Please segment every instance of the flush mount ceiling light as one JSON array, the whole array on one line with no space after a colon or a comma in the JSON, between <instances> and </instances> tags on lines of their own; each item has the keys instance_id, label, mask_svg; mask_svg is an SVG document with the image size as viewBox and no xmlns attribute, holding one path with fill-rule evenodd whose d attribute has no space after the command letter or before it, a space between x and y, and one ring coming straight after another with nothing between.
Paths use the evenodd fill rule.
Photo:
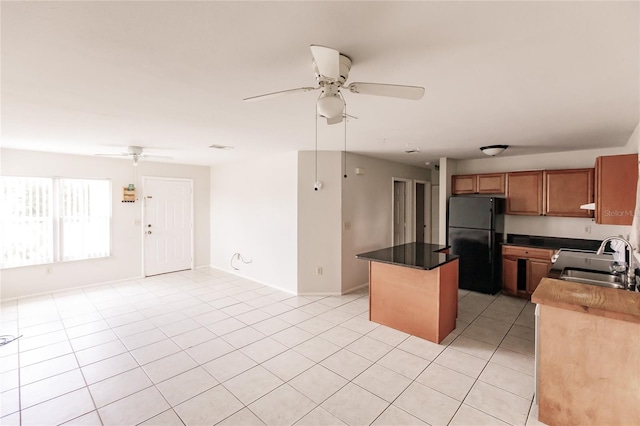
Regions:
<instances>
[{"instance_id":1,"label":"flush mount ceiling light","mask_svg":"<svg viewBox=\"0 0 640 426\"><path fill-rule=\"evenodd\" d=\"M492 146L488 146L480 147L480 150L485 154L489 156L496 156L500 154L505 151L508 147L508 145L490 145Z\"/></svg>"}]
</instances>

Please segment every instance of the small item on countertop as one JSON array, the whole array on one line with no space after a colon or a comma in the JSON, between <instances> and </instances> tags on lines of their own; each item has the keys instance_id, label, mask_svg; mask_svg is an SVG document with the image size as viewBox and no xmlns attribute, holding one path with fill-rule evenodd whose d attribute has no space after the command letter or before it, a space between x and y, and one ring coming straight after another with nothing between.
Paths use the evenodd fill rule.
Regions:
<instances>
[{"instance_id":1,"label":"small item on countertop","mask_svg":"<svg viewBox=\"0 0 640 426\"><path fill-rule=\"evenodd\" d=\"M610 248L614 251L613 256L613 260L617 262L626 263L626 246L622 241L618 240L613 240L609 242Z\"/></svg>"}]
</instances>

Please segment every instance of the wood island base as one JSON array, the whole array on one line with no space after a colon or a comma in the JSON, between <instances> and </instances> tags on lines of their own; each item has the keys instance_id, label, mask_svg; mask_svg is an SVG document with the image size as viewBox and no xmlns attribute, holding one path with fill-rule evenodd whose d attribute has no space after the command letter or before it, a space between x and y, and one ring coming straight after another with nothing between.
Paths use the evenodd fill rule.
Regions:
<instances>
[{"instance_id":1,"label":"wood island base","mask_svg":"<svg viewBox=\"0 0 640 426\"><path fill-rule=\"evenodd\" d=\"M426 270L373 261L369 261L370 291L370 320L377 323L405 332L439 344L445 337L455 329L458 303L458 260L456 259L431 270Z\"/></svg>"}]
</instances>

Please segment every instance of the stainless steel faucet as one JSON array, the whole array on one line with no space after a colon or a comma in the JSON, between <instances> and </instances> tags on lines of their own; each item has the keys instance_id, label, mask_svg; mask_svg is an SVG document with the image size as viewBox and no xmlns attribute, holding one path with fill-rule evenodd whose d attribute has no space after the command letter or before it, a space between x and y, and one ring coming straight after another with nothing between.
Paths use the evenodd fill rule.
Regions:
<instances>
[{"instance_id":1,"label":"stainless steel faucet","mask_svg":"<svg viewBox=\"0 0 640 426\"><path fill-rule=\"evenodd\" d=\"M632 289L635 283L635 278L634 255L633 248L630 242L624 238L615 236L611 236L603 240L596 254L601 255L603 254L607 243L614 240L618 240L624 243L628 252L629 260L627 267L627 278L625 287L627 290Z\"/></svg>"}]
</instances>

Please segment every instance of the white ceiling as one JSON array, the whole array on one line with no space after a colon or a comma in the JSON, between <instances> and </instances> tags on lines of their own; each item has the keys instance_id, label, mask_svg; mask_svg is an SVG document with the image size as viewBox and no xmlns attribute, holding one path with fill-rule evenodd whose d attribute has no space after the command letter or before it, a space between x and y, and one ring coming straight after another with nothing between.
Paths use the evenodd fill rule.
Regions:
<instances>
[{"instance_id":1,"label":"white ceiling","mask_svg":"<svg viewBox=\"0 0 640 426\"><path fill-rule=\"evenodd\" d=\"M443 157L463 159L481 157L480 145L510 144L504 156L624 145L639 121L639 36L639 2L169 2L1 2L1 57L2 147L85 154L122 152L129 145L144 145L147 153L172 156L174 162L206 165L286 151L314 149L316 92L298 93L262 102L244 103L242 98L315 84L309 44L333 46L354 61L348 80L425 86L427 92L420 102L345 93L347 112L359 118L347 123L347 150L417 165ZM343 124L328 126L322 120L317 128L319 149L342 150L345 131ZM232 145L233 152L208 149L211 144ZM406 148L420 148L420 153L404 154Z\"/></svg>"}]
</instances>

